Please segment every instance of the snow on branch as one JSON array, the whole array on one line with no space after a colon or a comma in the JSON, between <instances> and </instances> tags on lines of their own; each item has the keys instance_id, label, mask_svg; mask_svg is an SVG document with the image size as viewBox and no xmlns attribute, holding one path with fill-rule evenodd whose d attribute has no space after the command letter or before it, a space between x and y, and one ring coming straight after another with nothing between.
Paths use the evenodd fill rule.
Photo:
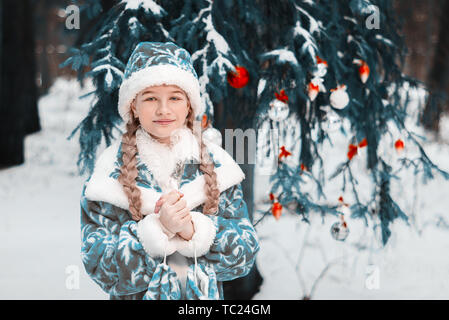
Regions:
<instances>
[{"instance_id":1,"label":"snow on branch","mask_svg":"<svg viewBox=\"0 0 449 320\"><path fill-rule=\"evenodd\" d=\"M297 66L298 62L293 52L287 48L283 48L285 49L280 49L274 50L267 52L260 57L264 59L266 58L270 58L274 57L276 58L276 62L280 64L287 63L292 64L290 65Z\"/></svg>"},{"instance_id":2,"label":"snow on branch","mask_svg":"<svg viewBox=\"0 0 449 320\"><path fill-rule=\"evenodd\" d=\"M156 16L160 17L167 14L167 12L153 0L122 0L122 3L126 3L125 11L126 10L136 10L140 8L141 6L145 11L146 12L151 12Z\"/></svg>"}]
</instances>

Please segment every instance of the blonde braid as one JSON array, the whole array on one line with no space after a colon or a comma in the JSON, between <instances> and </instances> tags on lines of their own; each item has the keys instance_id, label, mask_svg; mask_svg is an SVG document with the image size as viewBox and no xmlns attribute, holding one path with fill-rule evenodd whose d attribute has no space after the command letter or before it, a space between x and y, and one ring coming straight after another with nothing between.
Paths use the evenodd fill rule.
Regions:
<instances>
[{"instance_id":1,"label":"blonde braid","mask_svg":"<svg viewBox=\"0 0 449 320\"><path fill-rule=\"evenodd\" d=\"M122 137L122 161L123 163L120 169L120 175L117 180L122 184L124 191L128 199L129 207L133 220L138 221L143 218L141 211L142 202L141 199L141 192L136 184L136 179L138 175L137 162L137 155L136 132L139 126L139 122L137 118L136 119L131 109L130 112L131 116L129 121L126 125L126 131Z\"/></svg>"},{"instance_id":2,"label":"blonde braid","mask_svg":"<svg viewBox=\"0 0 449 320\"><path fill-rule=\"evenodd\" d=\"M217 178L216 174L214 170L214 163L211 161L210 156L207 151L207 147L204 143L202 138L198 138L194 131L194 115L191 108L187 117L187 127L192 130L199 143L200 151L200 164L199 169L203 172L205 180L205 185L204 189L207 199L203 207L203 214L212 214L218 210L219 198L220 193L218 187L217 182Z\"/></svg>"}]
</instances>

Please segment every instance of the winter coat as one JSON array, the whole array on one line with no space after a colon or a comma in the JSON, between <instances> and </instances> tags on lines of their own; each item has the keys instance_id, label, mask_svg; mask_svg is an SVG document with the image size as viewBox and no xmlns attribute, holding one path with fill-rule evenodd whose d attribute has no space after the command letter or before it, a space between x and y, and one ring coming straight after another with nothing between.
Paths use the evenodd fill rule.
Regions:
<instances>
[{"instance_id":1,"label":"winter coat","mask_svg":"<svg viewBox=\"0 0 449 320\"><path fill-rule=\"evenodd\" d=\"M190 129L181 128L173 140L175 144L169 147L156 142L140 127L136 134L138 151L137 158L138 175L136 182L141 194L143 219L137 222L132 219L129 211L128 200L118 180L121 164L121 140L106 148L98 158L93 172L84 185L81 198L81 256L86 272L113 299L223 299L222 282L232 280L247 275L254 264L259 247L257 236L249 217L246 203L243 199L241 183L245 176L239 166L226 151L214 143L206 142L208 152L214 164L220 194L218 211L211 215L203 215L202 210L206 197L204 190L204 177L199 168L199 147ZM170 238L162 231L159 215L154 213L155 204L162 194L167 193L174 188L181 190L191 213L195 231L191 240L185 240L177 235ZM175 256L182 257L186 266L183 271L184 277L179 277L180 271L176 271L166 260Z\"/></svg>"}]
</instances>

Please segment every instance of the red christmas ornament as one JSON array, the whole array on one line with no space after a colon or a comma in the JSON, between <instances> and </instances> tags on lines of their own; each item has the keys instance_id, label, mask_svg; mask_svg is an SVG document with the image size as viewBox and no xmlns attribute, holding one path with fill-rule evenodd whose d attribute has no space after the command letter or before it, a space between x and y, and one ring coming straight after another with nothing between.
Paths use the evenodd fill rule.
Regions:
<instances>
[{"instance_id":1,"label":"red christmas ornament","mask_svg":"<svg viewBox=\"0 0 449 320\"><path fill-rule=\"evenodd\" d=\"M347 156L350 161L357 153L358 147L356 145L350 144L348 150Z\"/></svg>"},{"instance_id":2,"label":"red christmas ornament","mask_svg":"<svg viewBox=\"0 0 449 320\"><path fill-rule=\"evenodd\" d=\"M306 171L307 169L307 168L302 162L300 166L300 167L302 171Z\"/></svg>"},{"instance_id":3,"label":"red christmas ornament","mask_svg":"<svg viewBox=\"0 0 449 320\"><path fill-rule=\"evenodd\" d=\"M316 58L317 64L323 63L326 67L328 66L327 61L323 60L317 55L316 54Z\"/></svg>"},{"instance_id":4,"label":"red christmas ornament","mask_svg":"<svg viewBox=\"0 0 449 320\"><path fill-rule=\"evenodd\" d=\"M279 94L275 92L275 95L276 99L277 99L285 103L288 103L288 97L285 93L285 91L286 90L282 89Z\"/></svg>"},{"instance_id":5,"label":"red christmas ornament","mask_svg":"<svg viewBox=\"0 0 449 320\"><path fill-rule=\"evenodd\" d=\"M227 76L227 80L230 85L235 88L241 88L245 86L249 81L249 73L246 68L245 68L241 66L236 66L235 68L236 72L230 71Z\"/></svg>"},{"instance_id":6,"label":"red christmas ornament","mask_svg":"<svg viewBox=\"0 0 449 320\"><path fill-rule=\"evenodd\" d=\"M281 146L281 153L279 155L279 159L281 159L283 157L287 157L291 155L291 153L285 149L285 146Z\"/></svg>"},{"instance_id":7,"label":"red christmas ornament","mask_svg":"<svg viewBox=\"0 0 449 320\"><path fill-rule=\"evenodd\" d=\"M205 113L202 117L201 127L204 129L208 126L208 121L207 116Z\"/></svg>"},{"instance_id":8,"label":"red christmas ornament","mask_svg":"<svg viewBox=\"0 0 449 320\"><path fill-rule=\"evenodd\" d=\"M365 137L359 144L358 147L361 148L366 147L368 145L367 140Z\"/></svg>"},{"instance_id":9,"label":"red christmas ornament","mask_svg":"<svg viewBox=\"0 0 449 320\"><path fill-rule=\"evenodd\" d=\"M353 63L359 65L359 67L358 72L361 79L362 83L366 83L370 73L370 69L367 63L364 61L360 59L354 59Z\"/></svg>"},{"instance_id":10,"label":"red christmas ornament","mask_svg":"<svg viewBox=\"0 0 449 320\"><path fill-rule=\"evenodd\" d=\"M319 92L319 86L314 84L313 82L310 82L308 86L308 95L310 100L313 101L314 101Z\"/></svg>"},{"instance_id":11,"label":"red christmas ornament","mask_svg":"<svg viewBox=\"0 0 449 320\"><path fill-rule=\"evenodd\" d=\"M396 150L398 153L402 152L402 151L404 148L404 142L400 139L399 139L395 142L395 146L394 144Z\"/></svg>"},{"instance_id":12,"label":"red christmas ornament","mask_svg":"<svg viewBox=\"0 0 449 320\"><path fill-rule=\"evenodd\" d=\"M271 201L273 201L275 198L274 194L272 193L270 193L269 196Z\"/></svg>"},{"instance_id":13,"label":"red christmas ornament","mask_svg":"<svg viewBox=\"0 0 449 320\"><path fill-rule=\"evenodd\" d=\"M362 83L366 83L367 80L369 76L370 72L369 66L365 63L363 63L359 68L359 73Z\"/></svg>"},{"instance_id":14,"label":"red christmas ornament","mask_svg":"<svg viewBox=\"0 0 449 320\"><path fill-rule=\"evenodd\" d=\"M274 202L271 209L272 213L276 220L280 220L279 219L282 213L282 205L278 202Z\"/></svg>"}]
</instances>

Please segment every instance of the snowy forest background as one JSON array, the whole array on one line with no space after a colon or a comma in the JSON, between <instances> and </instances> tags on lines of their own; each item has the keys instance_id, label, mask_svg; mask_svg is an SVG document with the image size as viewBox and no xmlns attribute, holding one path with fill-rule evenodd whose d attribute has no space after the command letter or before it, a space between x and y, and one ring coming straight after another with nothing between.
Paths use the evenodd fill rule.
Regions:
<instances>
[{"instance_id":1,"label":"snowy forest background","mask_svg":"<svg viewBox=\"0 0 449 320\"><path fill-rule=\"evenodd\" d=\"M20 140L23 149L10 150L3 148L0 175L0 211L2 215L1 232L0 299L108 299L107 295L85 275L80 258L79 225L79 197L86 175L79 176L76 162L80 149L78 141L66 139L89 111L92 97L78 98L94 89L88 78L82 88L69 68L61 69L56 67L66 59L68 48L82 41L78 35L64 33L64 8L71 3L67 1L25 1L19 5L12 5L5 1L1 7L2 25L2 103L0 119L7 126L8 106L23 104L15 109L21 120L20 132L3 131L2 138L10 135L9 141L1 140L6 146ZM358 219L345 218L351 230L345 242L334 241L329 231L336 218L312 216L310 226L301 221L298 216L285 210L280 220L268 215L256 227L262 247L256 262L262 281L254 299L447 299L449 295L449 217L448 181L438 175L426 183L410 169L400 171L400 180L391 182L391 194L403 210L410 214L410 225L398 219L390 227L392 234L386 246L382 246L378 233ZM409 96L407 127L424 138L422 144L430 159L442 169L449 171L449 119L445 105L423 126L420 112L428 106L429 92L439 85L447 94L447 81L435 81L436 77L448 74L447 57L447 40L440 38L448 19L441 18L448 9L444 1L394 1L397 12L404 20L404 35L409 51L404 72L424 82L418 89L406 86L400 91L404 103ZM333 146L323 145L324 172L331 173L341 161L342 154L334 151L347 149L347 137L339 133L332 133ZM262 212L271 204L267 200L268 177L256 167L254 178L254 221L259 220L258 209ZM8 87L15 81L22 85L34 83L34 100L12 99ZM12 9L19 15L34 11L34 17L27 16L13 29L6 28ZM27 61L29 68L22 68L12 77L6 71L12 59ZM17 54L13 47L20 48L29 44L35 59ZM363 161L356 158L353 175L363 176ZM325 193L338 193L337 183L326 185ZM15 33L25 35L13 43L7 38ZM409 149L407 156L419 155L417 150ZM25 75L31 76L32 81L25 82Z\"/></svg>"}]
</instances>

